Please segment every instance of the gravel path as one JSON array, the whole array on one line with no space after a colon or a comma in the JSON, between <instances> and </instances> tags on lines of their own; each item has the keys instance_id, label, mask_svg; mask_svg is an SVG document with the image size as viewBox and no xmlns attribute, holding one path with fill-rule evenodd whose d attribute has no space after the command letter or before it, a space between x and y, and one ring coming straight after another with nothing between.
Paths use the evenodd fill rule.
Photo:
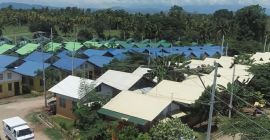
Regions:
<instances>
[{"instance_id":1,"label":"gravel path","mask_svg":"<svg viewBox=\"0 0 270 140\"><path fill-rule=\"evenodd\" d=\"M44 105L44 101L43 97L27 98L25 98L17 96L18 97L13 97L4 99L0 99L0 122L1 120L0 127L0 139L5 139L2 128L3 128L2 124L2 120L11 117L18 116L26 120L27 113L28 114L35 111L40 111ZM35 137L36 140L49 140L47 136L45 135L40 127L41 126L35 126L28 122L30 126L30 127L34 129Z\"/></svg>"}]
</instances>

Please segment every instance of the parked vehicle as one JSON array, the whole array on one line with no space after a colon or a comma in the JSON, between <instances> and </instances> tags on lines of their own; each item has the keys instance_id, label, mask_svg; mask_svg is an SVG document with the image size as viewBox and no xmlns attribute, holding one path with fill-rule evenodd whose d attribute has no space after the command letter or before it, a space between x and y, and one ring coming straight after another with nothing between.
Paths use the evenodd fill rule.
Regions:
<instances>
[{"instance_id":1,"label":"parked vehicle","mask_svg":"<svg viewBox=\"0 0 270 140\"><path fill-rule=\"evenodd\" d=\"M13 140L34 140L34 133L32 129L28 126L26 121L25 121L19 117L14 117L10 118L3 120L3 129L4 133L8 139Z\"/></svg>"}]
</instances>

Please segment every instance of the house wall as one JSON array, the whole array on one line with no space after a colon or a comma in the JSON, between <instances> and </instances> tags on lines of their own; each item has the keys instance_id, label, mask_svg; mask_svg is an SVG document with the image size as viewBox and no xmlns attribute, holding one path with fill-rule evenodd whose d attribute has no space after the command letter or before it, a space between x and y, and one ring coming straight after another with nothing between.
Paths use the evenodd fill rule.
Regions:
<instances>
[{"instance_id":1,"label":"house wall","mask_svg":"<svg viewBox=\"0 0 270 140\"><path fill-rule=\"evenodd\" d=\"M103 84L98 85L100 86L96 88L99 88L101 90L97 91L103 95L110 96L108 97L113 97L117 95L117 94L121 92L121 91L107 85L102 83Z\"/></svg>"},{"instance_id":2,"label":"house wall","mask_svg":"<svg viewBox=\"0 0 270 140\"><path fill-rule=\"evenodd\" d=\"M28 87L31 91L32 90L40 92L43 91L43 85L41 85L42 76L41 78L41 76L31 77L27 76L23 76L23 84L22 82L23 86L24 86ZM33 81L33 83L32 85L30 81Z\"/></svg>"},{"instance_id":3,"label":"house wall","mask_svg":"<svg viewBox=\"0 0 270 140\"><path fill-rule=\"evenodd\" d=\"M90 79L94 79L95 77L95 66L87 62L81 65L77 68L75 69L74 74L79 77L82 77Z\"/></svg>"},{"instance_id":4,"label":"house wall","mask_svg":"<svg viewBox=\"0 0 270 140\"><path fill-rule=\"evenodd\" d=\"M13 96L15 95L15 85L14 85L17 81L19 84L19 93L17 94L21 94L22 92L22 85L21 81L22 79L21 75L18 74L11 71L8 71L8 70L1 73L0 74L3 74L3 80L0 80L0 84L2 87L2 92L0 92L0 98L3 98ZM8 90L8 85L9 83L12 84L12 90ZM11 73L11 79L8 79L8 73Z\"/></svg>"},{"instance_id":5,"label":"house wall","mask_svg":"<svg viewBox=\"0 0 270 140\"><path fill-rule=\"evenodd\" d=\"M69 118L73 119L77 119L76 118L73 112L73 101L75 101L71 99L73 98L65 97L60 95L56 95L56 114ZM61 107L60 104L60 98L65 98L65 105L66 105L65 107Z\"/></svg>"}]
</instances>

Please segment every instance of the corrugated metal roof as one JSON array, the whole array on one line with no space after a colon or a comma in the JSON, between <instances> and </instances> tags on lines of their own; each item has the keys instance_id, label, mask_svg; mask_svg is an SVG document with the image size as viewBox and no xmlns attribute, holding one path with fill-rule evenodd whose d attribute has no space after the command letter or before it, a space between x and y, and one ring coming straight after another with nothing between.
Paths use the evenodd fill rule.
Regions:
<instances>
[{"instance_id":1,"label":"corrugated metal roof","mask_svg":"<svg viewBox=\"0 0 270 140\"><path fill-rule=\"evenodd\" d=\"M6 67L11 64L18 60L20 58L17 57L4 55L0 55L0 67L4 68L5 67Z\"/></svg>"},{"instance_id":2,"label":"corrugated metal roof","mask_svg":"<svg viewBox=\"0 0 270 140\"><path fill-rule=\"evenodd\" d=\"M150 122L152 121L159 116L159 114L163 111L170 105L171 101L171 100L155 97L142 94L135 93L130 91L123 91L117 95L113 98L106 104L101 108L104 109L119 113L121 113L121 114L114 115L109 112L107 113L101 112L99 113L104 113L104 115L106 115L129 121L136 123L142 122L142 126L146 123L144 121L134 120L134 118L130 118L129 116L135 117L136 118L145 120ZM124 114L128 116L126 116L120 115Z\"/></svg>"},{"instance_id":3,"label":"corrugated metal roof","mask_svg":"<svg viewBox=\"0 0 270 140\"><path fill-rule=\"evenodd\" d=\"M135 70L134 70L132 74L139 75L137 76L142 76L148 73L148 71L152 70L150 68L146 68L139 66L141 67L139 67Z\"/></svg>"},{"instance_id":4,"label":"corrugated metal roof","mask_svg":"<svg viewBox=\"0 0 270 140\"><path fill-rule=\"evenodd\" d=\"M48 53L44 53L36 51L32 53L25 58L23 59L26 61L30 61L39 62L44 62L51 58L53 55L53 54ZM43 61L43 57L44 57L44 61Z\"/></svg>"},{"instance_id":5,"label":"corrugated metal roof","mask_svg":"<svg viewBox=\"0 0 270 140\"><path fill-rule=\"evenodd\" d=\"M83 54L87 55L89 57L96 55L100 55L101 57L103 55L108 51L104 50L99 50L93 49L89 49L83 52Z\"/></svg>"},{"instance_id":6,"label":"corrugated metal roof","mask_svg":"<svg viewBox=\"0 0 270 140\"><path fill-rule=\"evenodd\" d=\"M72 76L70 75L64 79L48 90L48 91L61 95L68 97L70 97L76 99L80 99L85 96L85 94L91 90L99 84L94 81L89 79L79 78L81 77ZM81 87L82 83L83 81L86 85L87 83L86 89L83 89L83 87ZM84 90L86 91L81 91Z\"/></svg>"},{"instance_id":7,"label":"corrugated metal roof","mask_svg":"<svg viewBox=\"0 0 270 140\"><path fill-rule=\"evenodd\" d=\"M47 52L55 52L62 48L62 44L60 43L49 42L49 43L45 45L46 51Z\"/></svg>"},{"instance_id":8,"label":"corrugated metal roof","mask_svg":"<svg viewBox=\"0 0 270 140\"><path fill-rule=\"evenodd\" d=\"M65 50L62 51L57 54L57 57L61 58L66 57L71 57L72 56L72 52Z\"/></svg>"},{"instance_id":9,"label":"corrugated metal roof","mask_svg":"<svg viewBox=\"0 0 270 140\"><path fill-rule=\"evenodd\" d=\"M76 51L82 48L83 46L81 43L77 42L65 42L65 47L64 48L70 51Z\"/></svg>"},{"instance_id":10,"label":"corrugated metal roof","mask_svg":"<svg viewBox=\"0 0 270 140\"><path fill-rule=\"evenodd\" d=\"M150 90L147 94L152 96L159 97L167 99L172 99L172 100L180 103L191 104L195 102L201 95L204 90L204 88L199 78L198 77L194 77L183 81L184 82L177 82L166 80L161 81L160 83Z\"/></svg>"},{"instance_id":11,"label":"corrugated metal roof","mask_svg":"<svg viewBox=\"0 0 270 140\"><path fill-rule=\"evenodd\" d=\"M28 43L22 47L15 52L21 55L25 55L31 53L37 49L40 45L38 44Z\"/></svg>"},{"instance_id":12,"label":"corrugated metal roof","mask_svg":"<svg viewBox=\"0 0 270 140\"><path fill-rule=\"evenodd\" d=\"M109 70L107 71L97 79L97 81L103 83L119 90L128 90L130 88L143 77L130 73L118 71L113 70Z\"/></svg>"},{"instance_id":13,"label":"corrugated metal roof","mask_svg":"<svg viewBox=\"0 0 270 140\"><path fill-rule=\"evenodd\" d=\"M35 76L39 73L36 72L44 70L43 69L43 63L35 62L31 61L27 61L25 62L17 68L13 70L13 71L23 75L34 77ZM44 67L45 69L49 67L50 65L51 64L44 63Z\"/></svg>"},{"instance_id":14,"label":"corrugated metal roof","mask_svg":"<svg viewBox=\"0 0 270 140\"><path fill-rule=\"evenodd\" d=\"M72 57L68 57L67 55L67 57L63 57L61 58L52 65L54 66L61 69L69 71L72 71ZM78 67L86 62L86 60L78 58L74 58L73 63L74 69L78 68Z\"/></svg>"},{"instance_id":15,"label":"corrugated metal roof","mask_svg":"<svg viewBox=\"0 0 270 140\"><path fill-rule=\"evenodd\" d=\"M4 44L0 46L0 54L2 54L8 51L9 50L14 48L16 46L14 45Z\"/></svg>"},{"instance_id":16,"label":"corrugated metal roof","mask_svg":"<svg viewBox=\"0 0 270 140\"><path fill-rule=\"evenodd\" d=\"M94 55L95 56L91 56L88 60L89 62L101 68L105 65L109 64L112 60L114 58L104 56Z\"/></svg>"}]
</instances>

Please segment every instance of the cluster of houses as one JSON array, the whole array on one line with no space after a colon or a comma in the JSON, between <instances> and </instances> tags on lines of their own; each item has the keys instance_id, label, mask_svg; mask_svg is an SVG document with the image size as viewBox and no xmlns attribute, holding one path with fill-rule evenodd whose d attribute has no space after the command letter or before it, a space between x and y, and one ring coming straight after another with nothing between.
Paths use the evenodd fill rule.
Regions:
<instances>
[{"instance_id":1,"label":"cluster of houses","mask_svg":"<svg viewBox=\"0 0 270 140\"><path fill-rule=\"evenodd\" d=\"M98 79L104 71L102 71L104 66L110 63L114 59L125 59L128 53L143 53L149 55L149 57L158 57L167 56L175 54L182 55L192 58L194 57L199 58L202 56L207 56L211 57L217 55L222 55L221 46L193 46L173 47L157 46L154 48L148 45L144 46L138 45L141 47L132 46L131 48L123 47L111 47L94 49L90 46L76 42L68 42L60 43L50 42L43 46L39 44L25 42L15 45L11 44L11 41L1 40L0 43L0 98L2 98L17 95L28 92L32 90L37 91L42 91L43 89L42 70L56 70L59 74L57 79L61 80L67 76L72 74L76 76L83 77L90 79ZM145 40L140 43L146 44L150 40ZM128 42L132 44L137 44L130 39ZM109 42L119 43L119 41L111 40ZM160 41L161 44L167 44L163 41Z\"/></svg>"},{"instance_id":2,"label":"cluster of houses","mask_svg":"<svg viewBox=\"0 0 270 140\"><path fill-rule=\"evenodd\" d=\"M144 75L148 73L150 69L142 66L137 68L134 72L130 73L112 70L107 71L95 80L91 79L86 79L74 76L69 76L48 90L50 92L56 95L56 113L63 116L71 118L76 118L73 113L73 108L76 102L82 99L86 96L85 93L91 93L92 91L110 98L109 102L102 106L98 113L109 119L126 121L135 124L144 128L148 128L152 124L158 121L173 117L183 117L187 114L183 111L193 104L200 97L207 87L212 85L214 76L214 71L208 74L204 74L200 76L194 75L188 76L183 82L177 82L168 80L164 80L158 83L153 80L145 79ZM246 70L250 67L246 65L234 64L234 57L221 56L220 58L207 58L203 60L191 60L191 63L187 67L192 68L196 68L210 66L214 66L214 62L218 63L218 69L217 84L226 87L228 83L232 81L233 74L236 76L235 81L244 84L248 84L254 76ZM270 60L270 53L257 53L252 56L256 63L268 63ZM86 88L82 88L82 84Z\"/></svg>"}]
</instances>

